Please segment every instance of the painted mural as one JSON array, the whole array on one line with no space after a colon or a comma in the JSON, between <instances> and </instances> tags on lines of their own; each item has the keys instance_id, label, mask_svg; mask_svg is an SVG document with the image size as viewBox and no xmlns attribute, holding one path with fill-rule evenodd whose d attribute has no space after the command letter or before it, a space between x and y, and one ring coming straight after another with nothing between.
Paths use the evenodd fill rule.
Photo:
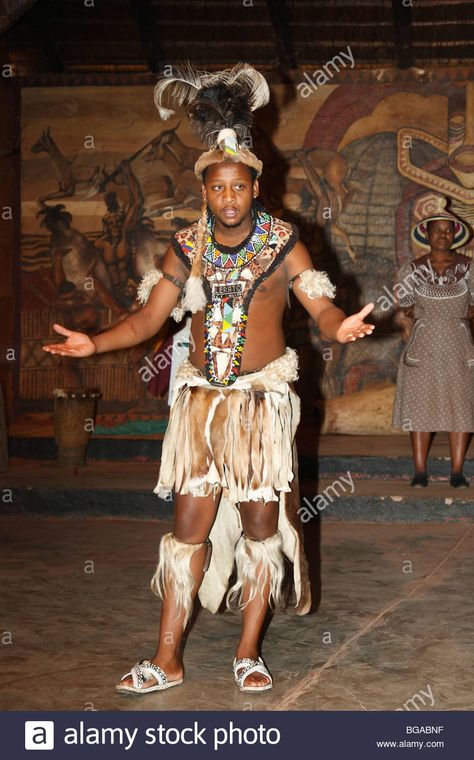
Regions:
<instances>
[{"instance_id":1,"label":"painted mural","mask_svg":"<svg viewBox=\"0 0 474 760\"><path fill-rule=\"evenodd\" d=\"M341 346L324 342L294 299L284 322L289 344L299 349L302 367L298 391L310 406L324 400L333 420L325 428L354 433L354 419L360 416L358 432L380 431L380 409L374 401L381 398L386 420L402 345L403 325L394 310L393 281L395 270L407 259L421 254L410 240L410 225L427 213L440 198L449 198L452 211L474 223L474 83L452 81L442 75L423 82L412 80L383 84L364 82L364 73L353 71L353 81L321 86L304 98L298 89L275 85L271 104L262 111L255 132L254 149L264 162L261 200L273 213L296 223L317 267L327 271L338 287L338 304L348 312L374 300L376 331L371 339ZM166 383L144 383L138 368L170 343L172 326L168 325L147 345L77 363L59 359L40 350L55 320L75 330L94 331L114 324L136 308L135 293L140 277L148 268L159 266L172 233L198 217L200 188L192 169L200 148L189 134L185 116L163 123L158 120L149 86L123 87L31 88L22 91L22 232L21 397L39 408L57 385L90 385L100 388L104 400L121 410L152 410L154 399L166 391ZM351 398L361 402L352 406L351 424L336 415ZM462 252L472 256L473 246L470 242Z\"/></svg>"}]
</instances>

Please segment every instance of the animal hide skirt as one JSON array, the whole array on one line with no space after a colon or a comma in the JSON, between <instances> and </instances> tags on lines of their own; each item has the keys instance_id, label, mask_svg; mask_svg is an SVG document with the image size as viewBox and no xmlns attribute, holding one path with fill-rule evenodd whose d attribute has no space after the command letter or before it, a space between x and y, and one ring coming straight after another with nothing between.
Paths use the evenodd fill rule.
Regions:
<instances>
[{"instance_id":1,"label":"animal hide skirt","mask_svg":"<svg viewBox=\"0 0 474 760\"><path fill-rule=\"evenodd\" d=\"M169 423L163 443L162 456L158 482L154 492L163 498L170 498L172 492L197 496L213 495L220 500L217 514L210 536L213 547L211 562L199 592L201 603L212 612L217 611L227 590L234 565L234 548L242 533L239 504L244 501L279 502L279 529L282 535L282 551L293 564L293 576L296 594L296 610L300 615L309 612L311 601L306 558L304 554L301 521L298 516L299 500L297 453L294 439L300 416L300 401L292 386L298 375L297 353L288 347L285 353L258 371L240 375L230 387L221 387L208 383L203 373L186 359L179 367L173 392Z\"/></svg>"}]
</instances>

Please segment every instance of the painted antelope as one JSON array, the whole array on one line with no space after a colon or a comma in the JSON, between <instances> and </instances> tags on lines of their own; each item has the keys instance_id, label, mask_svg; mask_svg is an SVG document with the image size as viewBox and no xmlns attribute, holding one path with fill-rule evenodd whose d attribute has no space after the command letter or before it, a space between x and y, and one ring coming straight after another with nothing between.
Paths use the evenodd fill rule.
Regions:
<instances>
[{"instance_id":1,"label":"painted antelope","mask_svg":"<svg viewBox=\"0 0 474 760\"><path fill-rule=\"evenodd\" d=\"M30 150L35 154L45 152L50 156L58 181L59 189L43 196L38 200L43 201L52 199L76 196L91 197L99 192L104 178L104 171L102 166L91 167L75 164L76 159L69 159L63 155L51 135L49 126L34 144Z\"/></svg>"},{"instance_id":2,"label":"painted antelope","mask_svg":"<svg viewBox=\"0 0 474 760\"><path fill-rule=\"evenodd\" d=\"M156 139L152 141L148 150L144 155L144 161L149 162L161 160L165 167L171 183L173 195L159 200L150 207L150 212L155 212L166 207L182 207L199 205L201 196L201 184L194 173L193 167L202 151L185 145L176 134L177 125L172 129L163 131Z\"/></svg>"}]
</instances>

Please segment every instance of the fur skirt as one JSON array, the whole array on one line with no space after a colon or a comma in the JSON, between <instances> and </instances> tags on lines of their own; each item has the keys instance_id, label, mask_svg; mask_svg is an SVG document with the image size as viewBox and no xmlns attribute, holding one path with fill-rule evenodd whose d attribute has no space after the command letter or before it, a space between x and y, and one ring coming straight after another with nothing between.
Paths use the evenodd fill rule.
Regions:
<instances>
[{"instance_id":1,"label":"fur skirt","mask_svg":"<svg viewBox=\"0 0 474 760\"><path fill-rule=\"evenodd\" d=\"M285 353L256 372L240 375L232 386L223 388L209 384L203 374L186 359L179 367L173 392L169 423L163 443L161 467L155 491L161 498L170 498L172 492L197 496L220 495L218 513L210 535L213 546L212 559L199 593L202 604L213 612L217 610L226 592L233 567L235 546L242 532L238 503L245 501L279 501L279 529L282 533L284 553L292 563L297 601L297 610L301 615L309 611L310 597L306 560L302 546L302 525L298 516L299 500L296 449L294 439L300 416L300 401L292 386L298 375L297 353L288 347Z\"/></svg>"}]
</instances>

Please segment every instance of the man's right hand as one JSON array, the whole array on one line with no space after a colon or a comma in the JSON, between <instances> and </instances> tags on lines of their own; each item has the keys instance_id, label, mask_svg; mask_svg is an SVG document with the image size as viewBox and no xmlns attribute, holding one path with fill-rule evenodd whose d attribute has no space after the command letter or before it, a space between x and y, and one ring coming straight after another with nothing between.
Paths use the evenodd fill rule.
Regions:
<instances>
[{"instance_id":1,"label":"man's right hand","mask_svg":"<svg viewBox=\"0 0 474 760\"><path fill-rule=\"evenodd\" d=\"M54 330L68 339L61 343L47 344L42 346L43 350L50 353L79 358L91 356L96 352L96 346L93 340L83 333L72 331L58 324L53 324Z\"/></svg>"}]
</instances>

